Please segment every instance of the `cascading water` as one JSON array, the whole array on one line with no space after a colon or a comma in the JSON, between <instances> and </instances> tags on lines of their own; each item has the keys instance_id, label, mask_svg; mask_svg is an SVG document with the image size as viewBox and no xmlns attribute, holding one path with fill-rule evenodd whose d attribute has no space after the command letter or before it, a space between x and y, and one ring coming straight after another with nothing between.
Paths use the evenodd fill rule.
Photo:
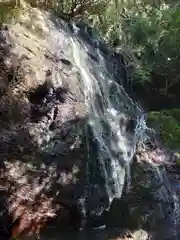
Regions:
<instances>
[{"instance_id":1,"label":"cascading water","mask_svg":"<svg viewBox=\"0 0 180 240\"><path fill-rule=\"evenodd\" d=\"M137 144L147 140L148 136L146 133L147 128L146 124L145 115L139 105L134 102L127 94L121 84L114 80L107 69L102 53L99 49L97 40L94 45L89 44L85 44L78 34L78 29L75 25L70 28L74 28L72 33L67 25L65 27L65 36L58 31L54 32L53 27L50 27L53 37L56 36L57 42L55 51L57 56L59 52L60 41L65 41L70 48L70 52L73 56L74 61L81 75L81 87L84 94L85 103L88 110L88 120L86 128L88 156L88 181L84 194L84 207L86 211L97 214L101 214L104 209L109 208L111 201L115 198L120 198L124 187L126 184L128 189L131 180L130 167L134 154L136 151ZM168 206L172 206L166 222L170 225L164 228L169 228L174 240L179 233L180 219L179 200L176 191L172 186L165 170L154 165L152 177L158 182L162 182L162 188L156 194L162 203L168 204ZM124 115L128 116L132 119L130 129L127 131L126 121ZM93 55L93 61L89 56L89 54ZM122 121L126 122L125 126ZM63 25L58 26L62 28ZM160 202L160 209L162 205ZM162 211L164 210L163 206Z\"/></svg>"},{"instance_id":2,"label":"cascading water","mask_svg":"<svg viewBox=\"0 0 180 240\"><path fill-rule=\"evenodd\" d=\"M92 169L89 168L91 181L89 182L90 191L88 191L89 197L94 198L93 191L99 191L99 196L103 198L106 194L108 197L108 202L104 203L107 207L114 197L119 198L121 197L126 178L127 176L127 186L130 182L130 165L136 149L136 145L140 139L141 141L146 127L143 111L129 98L122 87L116 82L112 80L112 76L110 76L106 70L104 60L98 48L96 48L96 52L94 52L98 60L98 62L95 68L91 69L92 64L84 53L86 52L93 51L93 49L88 49L88 47L78 42L77 38L71 38L72 46L72 50L75 62L79 69L81 74L81 78L83 81L82 85L84 90L85 102L87 106L89 115L89 119L88 123L91 128L94 141L98 147L91 152L96 151L96 156L91 153L89 165ZM130 133L124 132L120 122L125 112L131 115L134 110L133 116L138 113L139 117L134 120L135 125L134 130L134 134ZM102 184L93 178L93 174L95 179L96 178L101 176L103 182ZM96 205L94 211L100 211ZM98 173L95 173L98 167Z\"/></svg>"}]
</instances>

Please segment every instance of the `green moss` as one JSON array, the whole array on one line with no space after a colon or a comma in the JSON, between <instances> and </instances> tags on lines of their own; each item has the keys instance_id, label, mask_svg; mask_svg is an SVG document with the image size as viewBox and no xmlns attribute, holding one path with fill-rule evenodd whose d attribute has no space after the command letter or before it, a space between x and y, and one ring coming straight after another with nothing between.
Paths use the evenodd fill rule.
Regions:
<instances>
[{"instance_id":1,"label":"green moss","mask_svg":"<svg viewBox=\"0 0 180 240\"><path fill-rule=\"evenodd\" d=\"M18 7L14 2L3 2L1 3L0 4L0 23L6 23L17 22L20 18L22 9L20 8L22 7Z\"/></svg>"},{"instance_id":2,"label":"green moss","mask_svg":"<svg viewBox=\"0 0 180 240\"><path fill-rule=\"evenodd\" d=\"M163 110L159 112L150 112L149 115L148 119L148 123L152 126L159 129L160 135L165 144L166 145L171 148L173 149L177 149L180 148L180 109L171 109L169 110Z\"/></svg>"}]
</instances>

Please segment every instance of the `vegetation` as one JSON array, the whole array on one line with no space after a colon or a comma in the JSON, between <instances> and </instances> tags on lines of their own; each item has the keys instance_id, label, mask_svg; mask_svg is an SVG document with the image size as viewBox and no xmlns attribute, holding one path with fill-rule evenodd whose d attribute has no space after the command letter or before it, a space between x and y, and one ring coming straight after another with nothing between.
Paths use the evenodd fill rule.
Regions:
<instances>
[{"instance_id":1,"label":"vegetation","mask_svg":"<svg viewBox=\"0 0 180 240\"><path fill-rule=\"evenodd\" d=\"M158 101L160 98L164 100L166 99L173 100L176 104L180 101L179 97L180 85L180 74L179 70L180 64L179 46L180 30L180 10L179 1L142 1L140 0L135 2L132 0L122 1L118 0L111 3L106 10L101 16L97 16L93 18L93 23L99 30L108 42L112 45L121 49L132 56L133 61L136 68L135 77L133 83L138 93L140 88L144 90L146 96L150 96L154 95Z\"/></svg>"},{"instance_id":2,"label":"vegetation","mask_svg":"<svg viewBox=\"0 0 180 240\"><path fill-rule=\"evenodd\" d=\"M0 3L0 23L6 22L7 23L11 22L15 22L19 19L21 14L21 10L20 6L17 5L15 1L3 1L1 2Z\"/></svg>"},{"instance_id":3,"label":"vegetation","mask_svg":"<svg viewBox=\"0 0 180 240\"><path fill-rule=\"evenodd\" d=\"M159 112L150 112L149 115L149 122L151 125L156 127L159 126L159 133L165 144L173 149L179 149L180 145L180 109L172 109L170 110L163 110Z\"/></svg>"}]
</instances>

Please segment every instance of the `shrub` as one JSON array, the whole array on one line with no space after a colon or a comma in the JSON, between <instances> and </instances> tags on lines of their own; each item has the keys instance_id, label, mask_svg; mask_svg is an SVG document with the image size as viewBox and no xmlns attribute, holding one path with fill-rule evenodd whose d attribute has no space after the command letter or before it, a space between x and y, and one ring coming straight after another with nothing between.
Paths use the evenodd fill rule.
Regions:
<instances>
[{"instance_id":1,"label":"shrub","mask_svg":"<svg viewBox=\"0 0 180 240\"><path fill-rule=\"evenodd\" d=\"M148 120L151 125L159 128L160 131L159 132L161 137L164 141L165 144L169 147L173 149L179 149L180 147L180 109L172 109L168 110L163 110L159 112L150 112L149 115Z\"/></svg>"}]
</instances>

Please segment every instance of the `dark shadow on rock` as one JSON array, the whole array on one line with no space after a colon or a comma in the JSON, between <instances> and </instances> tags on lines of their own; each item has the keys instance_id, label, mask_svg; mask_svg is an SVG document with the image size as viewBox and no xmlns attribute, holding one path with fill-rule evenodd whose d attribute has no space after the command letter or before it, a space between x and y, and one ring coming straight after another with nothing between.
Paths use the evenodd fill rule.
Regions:
<instances>
[{"instance_id":1,"label":"dark shadow on rock","mask_svg":"<svg viewBox=\"0 0 180 240\"><path fill-rule=\"evenodd\" d=\"M8 207L9 201L8 203L10 191L9 193L9 191L10 187L8 179L8 176L6 176L6 171L5 166L3 162L3 159L1 159L0 168L0 236L2 240L6 240L10 239L12 228L12 219L10 214L9 213Z\"/></svg>"}]
</instances>

